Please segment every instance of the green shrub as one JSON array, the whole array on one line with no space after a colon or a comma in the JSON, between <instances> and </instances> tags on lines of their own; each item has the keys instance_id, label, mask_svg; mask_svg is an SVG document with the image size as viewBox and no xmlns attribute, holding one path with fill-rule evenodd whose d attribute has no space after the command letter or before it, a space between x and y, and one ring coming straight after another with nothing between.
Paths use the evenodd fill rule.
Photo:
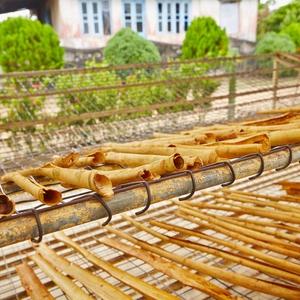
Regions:
<instances>
[{"instance_id":1,"label":"green shrub","mask_svg":"<svg viewBox=\"0 0 300 300\"><path fill-rule=\"evenodd\" d=\"M296 47L296 48L300 48L300 23L292 23L286 27L283 28L281 32L282 33L287 35L291 38L294 43Z\"/></svg>"},{"instance_id":2,"label":"green shrub","mask_svg":"<svg viewBox=\"0 0 300 300\"><path fill-rule=\"evenodd\" d=\"M297 50L295 44L289 36L284 34L279 34L274 32L270 32L270 33L265 34L261 39L256 46L255 53L258 54L263 54L281 52L288 52L293 53Z\"/></svg>"},{"instance_id":3,"label":"green shrub","mask_svg":"<svg viewBox=\"0 0 300 300\"><path fill-rule=\"evenodd\" d=\"M292 23L299 23L300 21L300 2L299 0L295 0L290 3L286 5L281 7L273 12L261 22L260 27L260 33L265 34L263 33L275 31L273 32L279 32L284 28L286 27Z\"/></svg>"},{"instance_id":4,"label":"green shrub","mask_svg":"<svg viewBox=\"0 0 300 300\"><path fill-rule=\"evenodd\" d=\"M225 30L221 29L214 20L210 17L200 17L193 20L191 24L186 33L182 48L182 58L185 59L200 58L206 56L210 57L225 56L228 51L229 40L226 34Z\"/></svg>"},{"instance_id":5,"label":"green shrub","mask_svg":"<svg viewBox=\"0 0 300 300\"><path fill-rule=\"evenodd\" d=\"M38 70L53 69L59 68L63 66L63 57L64 51L59 45L59 40L54 30L48 25L43 25L38 21L20 17L15 18L10 18L0 23L0 65L5 72Z\"/></svg>"},{"instance_id":6,"label":"green shrub","mask_svg":"<svg viewBox=\"0 0 300 300\"><path fill-rule=\"evenodd\" d=\"M152 42L148 41L139 35L128 28L124 28L117 33L108 41L107 45L104 50L104 56L106 61L111 65L119 65L141 63L151 63L160 62L161 58L159 52L157 48Z\"/></svg>"}]
</instances>

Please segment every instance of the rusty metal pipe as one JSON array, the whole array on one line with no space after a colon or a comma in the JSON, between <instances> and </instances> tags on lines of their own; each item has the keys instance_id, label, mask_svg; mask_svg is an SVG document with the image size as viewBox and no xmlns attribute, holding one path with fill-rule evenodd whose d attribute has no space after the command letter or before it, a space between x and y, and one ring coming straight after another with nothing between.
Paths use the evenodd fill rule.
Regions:
<instances>
[{"instance_id":1,"label":"rusty metal pipe","mask_svg":"<svg viewBox=\"0 0 300 300\"><path fill-rule=\"evenodd\" d=\"M43 233L46 234L81 224L106 217L106 211L96 199L88 199L85 201L76 201L65 204L39 210L38 214L43 228ZM8 217L0 222L0 247L15 243L20 241L27 240L38 234L38 227L35 217L31 214ZM184 174L181 176L175 177L175 176L156 181L150 184L153 203L169 199L190 193L193 185L189 174ZM147 193L145 187L139 187L132 189L124 188L119 189L108 203L113 214L116 214L144 206L147 199ZM224 165L194 173L195 185L196 190L199 190L226 183L231 181L232 175L229 167ZM247 177L257 174L261 168L261 159L253 157L248 159L232 161L232 165L236 179ZM264 156L264 170L277 169L286 165L290 160L290 151L286 148L282 148L277 152L270 152ZM291 162L298 162L300 159L300 145L294 145L291 149L292 156Z\"/></svg>"}]
</instances>

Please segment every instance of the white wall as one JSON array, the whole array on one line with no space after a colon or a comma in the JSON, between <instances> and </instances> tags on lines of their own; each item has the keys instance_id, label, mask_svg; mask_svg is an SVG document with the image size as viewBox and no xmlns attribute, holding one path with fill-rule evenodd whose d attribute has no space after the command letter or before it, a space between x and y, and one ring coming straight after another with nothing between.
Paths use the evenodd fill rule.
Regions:
<instances>
[{"instance_id":1,"label":"white wall","mask_svg":"<svg viewBox=\"0 0 300 300\"><path fill-rule=\"evenodd\" d=\"M81 24L80 3L78 0L50 0L53 26L57 31L63 46L75 48L97 48L104 47L111 36L94 36L82 34ZM157 29L157 0L145 0L145 12L144 16L145 36L148 39L153 41L171 44L181 44L185 34L159 33ZM239 26L238 31L234 35L235 38L251 41L256 41L257 0L241 0L239 4ZM200 16L210 16L215 19L218 24L220 24L220 12L221 6L219 0L191 0L190 13L190 19ZM122 0L110 0L111 29L112 35L122 28Z\"/></svg>"}]
</instances>

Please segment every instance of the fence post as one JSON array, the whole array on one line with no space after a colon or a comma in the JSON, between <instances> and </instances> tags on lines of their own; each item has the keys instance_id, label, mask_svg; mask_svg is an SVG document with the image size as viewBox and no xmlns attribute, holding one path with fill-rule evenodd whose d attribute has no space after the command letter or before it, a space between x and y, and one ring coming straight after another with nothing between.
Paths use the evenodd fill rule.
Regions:
<instances>
[{"instance_id":1,"label":"fence post","mask_svg":"<svg viewBox=\"0 0 300 300\"><path fill-rule=\"evenodd\" d=\"M233 120L235 117L235 103L236 85L236 59L229 63L231 64L229 70L230 68L230 73L232 73L232 75L229 79L229 86L228 105L228 120Z\"/></svg>"},{"instance_id":2,"label":"fence post","mask_svg":"<svg viewBox=\"0 0 300 300\"><path fill-rule=\"evenodd\" d=\"M273 96L273 101L272 108L274 109L276 108L277 100L278 99L277 96L278 80L279 78L279 69L278 71L279 64L277 59L277 55L276 53L273 57L273 65L272 78Z\"/></svg>"}]
</instances>

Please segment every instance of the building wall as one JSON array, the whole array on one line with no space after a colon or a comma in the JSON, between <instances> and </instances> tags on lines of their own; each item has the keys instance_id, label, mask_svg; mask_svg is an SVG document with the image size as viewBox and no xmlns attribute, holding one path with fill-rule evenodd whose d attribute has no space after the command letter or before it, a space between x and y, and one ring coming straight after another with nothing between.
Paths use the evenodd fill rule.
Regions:
<instances>
[{"instance_id":1,"label":"building wall","mask_svg":"<svg viewBox=\"0 0 300 300\"><path fill-rule=\"evenodd\" d=\"M49 4L51 8L52 22L61 40L63 46L68 48L85 49L90 49L103 48L111 36L90 35L82 33L81 16L79 0L49 0ZM162 33L158 32L157 23L158 18L157 11L157 0L145 0L144 17L145 37L148 39L158 43L162 43L174 45L180 45L184 38L184 33L177 34L175 33ZM238 5L238 29L236 33L232 35L233 38L243 40L250 42L255 42L256 38L257 6L257 0L241 0ZM221 4L219 0L190 0L190 20L199 16L210 16L215 19L218 24L220 24L221 12ZM112 35L122 28L123 24L122 0L110 0L111 31Z\"/></svg>"}]
</instances>

